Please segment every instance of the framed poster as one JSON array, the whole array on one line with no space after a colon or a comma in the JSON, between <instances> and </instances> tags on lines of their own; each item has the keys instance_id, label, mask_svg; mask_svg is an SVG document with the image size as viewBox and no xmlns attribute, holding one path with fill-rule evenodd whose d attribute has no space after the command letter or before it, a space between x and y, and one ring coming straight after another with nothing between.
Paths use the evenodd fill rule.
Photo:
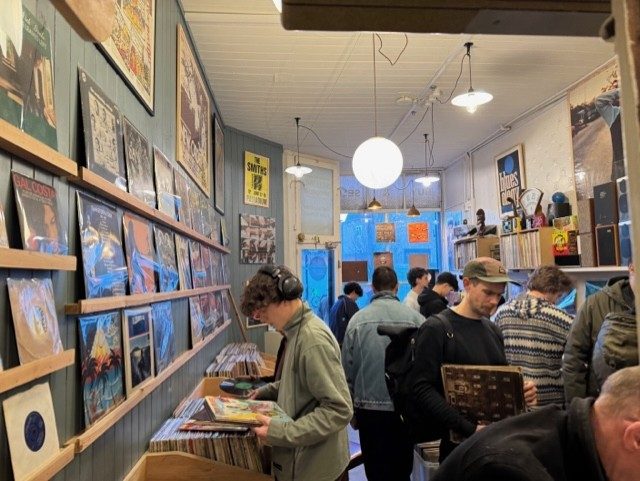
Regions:
<instances>
[{"instance_id":1,"label":"framed poster","mask_svg":"<svg viewBox=\"0 0 640 481\"><path fill-rule=\"evenodd\" d=\"M178 25L177 56L177 114L176 125L177 129L176 156L177 161L181 164L207 197L211 197L211 151L210 147L211 129L211 118L208 92L197 62L181 25Z\"/></svg>"},{"instance_id":2,"label":"framed poster","mask_svg":"<svg viewBox=\"0 0 640 481\"><path fill-rule=\"evenodd\" d=\"M106 58L115 68L132 91L141 101L150 114L154 115L155 69L155 24L156 0L139 0L137 1L115 2L115 19L111 35L107 40L99 45Z\"/></svg>"},{"instance_id":3,"label":"framed poster","mask_svg":"<svg viewBox=\"0 0 640 481\"><path fill-rule=\"evenodd\" d=\"M577 201L593 197L593 187L607 182L614 181L625 175L624 156L622 137L621 114L622 116L618 82L618 67L616 62L611 62L574 87L568 94L570 113L575 186Z\"/></svg>"},{"instance_id":4,"label":"framed poster","mask_svg":"<svg viewBox=\"0 0 640 481\"><path fill-rule=\"evenodd\" d=\"M396 238L395 233L395 223L379 223L375 225L376 235L376 242L395 242Z\"/></svg>"},{"instance_id":5,"label":"framed poster","mask_svg":"<svg viewBox=\"0 0 640 481\"><path fill-rule=\"evenodd\" d=\"M429 232L428 223L424 222L417 222L413 223L407 223L408 235L408 239L409 243L421 243L429 241Z\"/></svg>"},{"instance_id":6,"label":"framed poster","mask_svg":"<svg viewBox=\"0 0 640 481\"><path fill-rule=\"evenodd\" d=\"M506 198L512 198L517 204L521 191L525 189L524 172L524 164L522 144L520 144L495 157L497 172L497 176L500 208L499 215L508 214L515 214L511 204Z\"/></svg>"},{"instance_id":7,"label":"framed poster","mask_svg":"<svg viewBox=\"0 0 640 481\"><path fill-rule=\"evenodd\" d=\"M247 264L275 264L276 258L276 220L273 218L250 214L240 214L240 263Z\"/></svg>"},{"instance_id":8,"label":"framed poster","mask_svg":"<svg viewBox=\"0 0 640 481\"><path fill-rule=\"evenodd\" d=\"M224 135L218 120L217 115L214 118L214 200L215 208L220 214L224 215L224 174L225 170L224 147Z\"/></svg>"},{"instance_id":9,"label":"framed poster","mask_svg":"<svg viewBox=\"0 0 640 481\"><path fill-rule=\"evenodd\" d=\"M245 150L245 182L244 203L248 205L254 205L267 208L269 207L269 185L270 173L269 171L270 159L266 157L258 155Z\"/></svg>"}]
</instances>

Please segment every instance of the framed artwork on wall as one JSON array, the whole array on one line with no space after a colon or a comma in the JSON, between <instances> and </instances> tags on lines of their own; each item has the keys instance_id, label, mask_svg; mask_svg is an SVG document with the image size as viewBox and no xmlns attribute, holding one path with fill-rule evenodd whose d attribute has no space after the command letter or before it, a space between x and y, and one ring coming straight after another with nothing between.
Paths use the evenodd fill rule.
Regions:
<instances>
[{"instance_id":1,"label":"framed artwork on wall","mask_svg":"<svg viewBox=\"0 0 640 481\"><path fill-rule=\"evenodd\" d=\"M270 167L270 159L266 157L245 150L244 182L245 186L244 195L244 204L251 205L268 208L269 204Z\"/></svg>"},{"instance_id":2,"label":"framed artwork on wall","mask_svg":"<svg viewBox=\"0 0 640 481\"><path fill-rule=\"evenodd\" d=\"M220 214L224 215L224 174L225 170L224 147L224 135L217 116L215 116L214 119L214 200L215 208Z\"/></svg>"},{"instance_id":3,"label":"framed artwork on wall","mask_svg":"<svg viewBox=\"0 0 640 481\"><path fill-rule=\"evenodd\" d=\"M111 36L104 42L98 45L108 60L122 77L125 82L132 91L141 101L150 114L154 115L155 71L155 34L156 0L141 0L134 2L115 2L115 19Z\"/></svg>"},{"instance_id":4,"label":"framed artwork on wall","mask_svg":"<svg viewBox=\"0 0 640 481\"><path fill-rule=\"evenodd\" d=\"M525 187L525 177L523 151L522 143L495 157L499 197L499 215L510 214L514 214L512 205L506 198L511 198L517 204L520 194Z\"/></svg>"},{"instance_id":5,"label":"framed artwork on wall","mask_svg":"<svg viewBox=\"0 0 640 481\"><path fill-rule=\"evenodd\" d=\"M178 25L177 56L177 115L176 126L177 130L176 153L176 159L181 164L207 197L211 197L211 119L209 98L206 85L200 72L199 67L183 29L181 25Z\"/></svg>"}]
</instances>

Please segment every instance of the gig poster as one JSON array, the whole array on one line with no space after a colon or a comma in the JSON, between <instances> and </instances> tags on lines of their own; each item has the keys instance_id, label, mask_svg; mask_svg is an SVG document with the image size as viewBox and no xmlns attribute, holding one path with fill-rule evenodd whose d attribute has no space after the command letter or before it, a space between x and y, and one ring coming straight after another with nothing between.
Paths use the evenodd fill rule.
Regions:
<instances>
[{"instance_id":1,"label":"gig poster","mask_svg":"<svg viewBox=\"0 0 640 481\"><path fill-rule=\"evenodd\" d=\"M495 159L497 171L498 189L499 195L500 215L507 214L514 214L511 202L506 199L512 199L517 203L521 192L525 189L524 168L524 162L522 149L522 145L518 145L499 155Z\"/></svg>"},{"instance_id":2,"label":"gig poster","mask_svg":"<svg viewBox=\"0 0 640 481\"><path fill-rule=\"evenodd\" d=\"M269 208L269 180L270 176L269 169L269 158L245 151L245 184L244 203L248 205L254 205Z\"/></svg>"}]
</instances>

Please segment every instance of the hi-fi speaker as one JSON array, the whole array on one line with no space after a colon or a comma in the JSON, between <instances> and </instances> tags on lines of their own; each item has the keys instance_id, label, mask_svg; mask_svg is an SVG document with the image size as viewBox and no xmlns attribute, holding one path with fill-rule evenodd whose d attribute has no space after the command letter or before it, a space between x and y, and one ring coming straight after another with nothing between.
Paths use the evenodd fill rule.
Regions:
<instances>
[{"instance_id":1,"label":"hi-fi speaker","mask_svg":"<svg viewBox=\"0 0 640 481\"><path fill-rule=\"evenodd\" d=\"M618 234L620 246L619 250L620 256L620 265L625 266L629 265L632 259L631 230L631 222L622 222L618 224Z\"/></svg>"},{"instance_id":2,"label":"hi-fi speaker","mask_svg":"<svg viewBox=\"0 0 640 481\"><path fill-rule=\"evenodd\" d=\"M619 219L619 223L630 221L630 216L628 198L628 177L627 176L619 178L616 182L617 186L618 205Z\"/></svg>"}]
</instances>

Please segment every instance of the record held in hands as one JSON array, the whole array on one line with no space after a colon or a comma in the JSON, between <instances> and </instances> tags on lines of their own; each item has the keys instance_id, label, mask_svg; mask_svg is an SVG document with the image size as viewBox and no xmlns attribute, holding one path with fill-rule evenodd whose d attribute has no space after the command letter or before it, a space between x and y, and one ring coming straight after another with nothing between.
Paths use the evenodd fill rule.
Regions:
<instances>
[{"instance_id":1,"label":"record held in hands","mask_svg":"<svg viewBox=\"0 0 640 481\"><path fill-rule=\"evenodd\" d=\"M260 379L240 378L229 378L221 381L220 384L220 389L225 392L240 397L248 397L252 391L265 385L266 383Z\"/></svg>"}]
</instances>

